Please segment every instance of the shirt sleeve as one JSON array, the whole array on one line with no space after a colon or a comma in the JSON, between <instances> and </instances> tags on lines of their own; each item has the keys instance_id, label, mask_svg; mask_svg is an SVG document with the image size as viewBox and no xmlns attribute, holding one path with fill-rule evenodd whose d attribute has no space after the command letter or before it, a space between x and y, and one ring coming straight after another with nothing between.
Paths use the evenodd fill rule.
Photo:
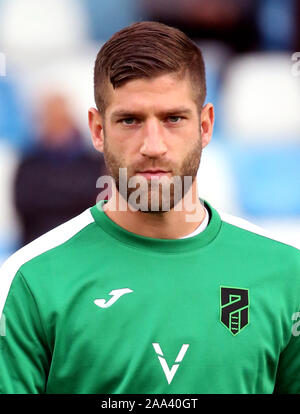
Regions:
<instances>
[{"instance_id":1,"label":"shirt sleeve","mask_svg":"<svg viewBox=\"0 0 300 414\"><path fill-rule=\"evenodd\" d=\"M44 393L46 388L47 376L50 365L50 352L47 344L45 332L43 327L35 300L21 272L22 271L18 271L14 278L5 302L1 318L0 341L0 394L31 394Z\"/></svg>"},{"instance_id":2,"label":"shirt sleeve","mask_svg":"<svg viewBox=\"0 0 300 414\"><path fill-rule=\"evenodd\" d=\"M292 319L291 336L289 343L281 354L279 361L277 372L275 388L273 393L280 394L300 394L300 312L297 312L293 315L296 316Z\"/></svg>"}]
</instances>

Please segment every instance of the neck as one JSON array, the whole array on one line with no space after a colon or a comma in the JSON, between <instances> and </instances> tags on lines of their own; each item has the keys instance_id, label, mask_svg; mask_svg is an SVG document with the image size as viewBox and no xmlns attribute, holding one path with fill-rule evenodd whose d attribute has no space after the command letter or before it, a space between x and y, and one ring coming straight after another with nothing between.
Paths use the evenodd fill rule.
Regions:
<instances>
[{"instance_id":1,"label":"neck","mask_svg":"<svg viewBox=\"0 0 300 414\"><path fill-rule=\"evenodd\" d=\"M193 232L201 223L205 216L205 212L204 207L200 201L197 190L197 181L195 179L190 189L181 201L180 208L176 207L166 212L160 213L156 213L137 211L132 211L130 207L116 190L116 201L114 204L110 199L103 207L104 211L110 219L123 228L133 233L147 237L166 239L177 239L185 236ZM122 212L114 207L119 205L121 197L124 207Z\"/></svg>"}]
</instances>

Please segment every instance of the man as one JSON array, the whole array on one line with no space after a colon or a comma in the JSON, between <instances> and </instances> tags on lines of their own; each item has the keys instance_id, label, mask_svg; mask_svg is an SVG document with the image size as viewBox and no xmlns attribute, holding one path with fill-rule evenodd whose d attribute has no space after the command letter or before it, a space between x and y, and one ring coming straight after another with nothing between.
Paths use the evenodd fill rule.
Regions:
<instances>
[{"instance_id":1,"label":"man","mask_svg":"<svg viewBox=\"0 0 300 414\"><path fill-rule=\"evenodd\" d=\"M154 22L141 22L124 29L114 35L99 52L95 66L95 98L97 109L89 110L89 123L95 149L102 151L115 186L108 202L103 201L28 245L10 258L2 268L0 281L1 291L2 332L0 362L0 392L6 393L245 393L300 392L300 345L297 327L300 308L300 256L298 250L261 233L260 229L243 220L219 213L208 203L197 196L196 174L202 150L210 142L214 118L212 103L204 105L205 95L204 65L200 51L184 34L176 29Z\"/></svg>"}]
</instances>

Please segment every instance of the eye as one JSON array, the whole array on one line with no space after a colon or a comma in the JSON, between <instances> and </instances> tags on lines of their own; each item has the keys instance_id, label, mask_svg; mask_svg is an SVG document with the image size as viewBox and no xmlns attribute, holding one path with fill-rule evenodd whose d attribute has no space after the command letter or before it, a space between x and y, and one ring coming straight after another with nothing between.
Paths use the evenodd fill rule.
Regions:
<instances>
[{"instance_id":1,"label":"eye","mask_svg":"<svg viewBox=\"0 0 300 414\"><path fill-rule=\"evenodd\" d=\"M179 123L182 119L182 117L180 116L169 116L167 119L169 122L174 124Z\"/></svg>"},{"instance_id":2,"label":"eye","mask_svg":"<svg viewBox=\"0 0 300 414\"><path fill-rule=\"evenodd\" d=\"M134 125L136 121L136 119L134 118L123 118L125 119L121 119L120 122L125 125Z\"/></svg>"}]
</instances>

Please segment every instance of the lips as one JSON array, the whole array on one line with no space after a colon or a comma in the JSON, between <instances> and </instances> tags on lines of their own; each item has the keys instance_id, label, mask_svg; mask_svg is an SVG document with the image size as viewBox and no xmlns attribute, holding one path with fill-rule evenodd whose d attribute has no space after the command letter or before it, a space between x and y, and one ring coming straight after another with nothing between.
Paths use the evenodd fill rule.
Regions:
<instances>
[{"instance_id":1,"label":"lips","mask_svg":"<svg viewBox=\"0 0 300 414\"><path fill-rule=\"evenodd\" d=\"M155 179L159 178L163 176L167 176L169 173L169 171L159 170L160 169L153 170L149 169L149 170L140 171L136 174L142 175L144 177L148 179Z\"/></svg>"}]
</instances>

